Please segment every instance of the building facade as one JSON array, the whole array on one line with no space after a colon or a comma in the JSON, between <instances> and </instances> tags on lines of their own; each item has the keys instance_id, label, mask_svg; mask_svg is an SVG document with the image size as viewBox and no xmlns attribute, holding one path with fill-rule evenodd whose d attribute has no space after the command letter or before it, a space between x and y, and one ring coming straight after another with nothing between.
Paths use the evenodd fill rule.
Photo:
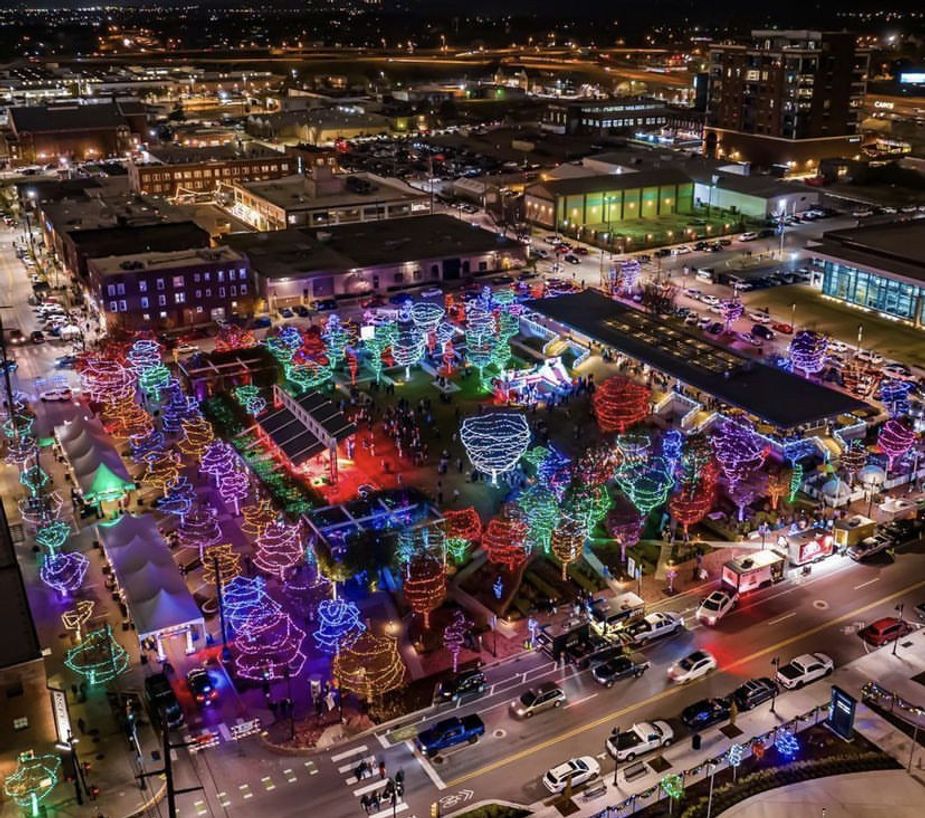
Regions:
<instances>
[{"instance_id":1,"label":"building facade","mask_svg":"<svg viewBox=\"0 0 925 818\"><path fill-rule=\"evenodd\" d=\"M545 130L561 134L585 133L590 134L605 134L610 132L663 127L670 120L665 104L657 99L644 97L633 97L602 100L581 100L552 102L546 106L540 125Z\"/></svg>"},{"instance_id":2,"label":"building facade","mask_svg":"<svg viewBox=\"0 0 925 818\"><path fill-rule=\"evenodd\" d=\"M235 182L273 179L295 173L297 163L295 159L267 148L259 147L238 148L231 145L217 147L187 148L171 146L152 149L144 153L144 160L129 162L128 169L131 191L172 197L185 193L195 194L215 191L222 185L231 185Z\"/></svg>"},{"instance_id":3,"label":"building facade","mask_svg":"<svg viewBox=\"0 0 925 818\"><path fill-rule=\"evenodd\" d=\"M90 291L99 311L105 315L108 327L130 329L153 327L165 329L206 323L252 312L254 288L248 259L229 247L220 247L93 258L88 261Z\"/></svg>"},{"instance_id":4,"label":"building facade","mask_svg":"<svg viewBox=\"0 0 925 818\"><path fill-rule=\"evenodd\" d=\"M798 173L813 169L822 158L857 154L861 141L859 128L870 54L857 46L855 36L846 32L790 31L753 31L751 44L719 44L710 49L710 80L704 148L708 155L765 166L783 165Z\"/></svg>"},{"instance_id":5,"label":"building facade","mask_svg":"<svg viewBox=\"0 0 925 818\"><path fill-rule=\"evenodd\" d=\"M875 312L920 328L925 326L925 226L917 219L905 222L868 226L824 233L820 242L809 246L821 275L819 284L824 295L850 305Z\"/></svg>"}]
</instances>

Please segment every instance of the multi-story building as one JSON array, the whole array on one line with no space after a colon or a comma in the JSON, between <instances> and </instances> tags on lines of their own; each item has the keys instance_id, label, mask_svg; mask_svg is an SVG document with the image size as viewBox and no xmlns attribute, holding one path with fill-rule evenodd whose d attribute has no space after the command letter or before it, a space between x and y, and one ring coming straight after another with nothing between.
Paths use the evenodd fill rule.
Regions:
<instances>
[{"instance_id":1,"label":"multi-story building","mask_svg":"<svg viewBox=\"0 0 925 818\"><path fill-rule=\"evenodd\" d=\"M129 162L128 171L131 189L137 193L173 196L184 193L203 193L217 190L220 186L240 182L273 179L294 173L297 163L293 158L261 146L238 147L228 144L214 147L187 148L176 146L165 146L152 148L142 154L142 158Z\"/></svg>"},{"instance_id":2,"label":"multi-story building","mask_svg":"<svg viewBox=\"0 0 925 818\"><path fill-rule=\"evenodd\" d=\"M561 134L585 133L590 134L605 134L615 132L625 132L643 128L658 128L666 125L670 117L664 102L650 97L628 97L602 100L565 100L552 102L547 105L541 121L541 127L546 130Z\"/></svg>"},{"instance_id":3,"label":"multi-story building","mask_svg":"<svg viewBox=\"0 0 925 818\"><path fill-rule=\"evenodd\" d=\"M316 167L310 176L293 175L270 181L234 183L233 215L260 230L278 230L298 226L321 226L370 221L430 213L430 196L396 179L388 179L365 173L349 175L333 173L329 166Z\"/></svg>"},{"instance_id":4,"label":"multi-story building","mask_svg":"<svg viewBox=\"0 0 925 818\"><path fill-rule=\"evenodd\" d=\"M166 252L151 252L93 258L88 260L89 288L98 308L105 315L108 326L131 329L145 327L169 328L206 323L233 315L250 313L254 292L248 259L228 246Z\"/></svg>"},{"instance_id":5,"label":"multi-story building","mask_svg":"<svg viewBox=\"0 0 925 818\"><path fill-rule=\"evenodd\" d=\"M857 46L855 36L847 32L791 31L753 31L751 44L719 44L710 49L710 85L704 144L707 155L750 162L762 166L781 165L796 173L814 169L821 158L855 155L860 149L859 117L867 79L869 52Z\"/></svg>"},{"instance_id":6,"label":"multi-story building","mask_svg":"<svg viewBox=\"0 0 925 818\"><path fill-rule=\"evenodd\" d=\"M76 103L14 107L8 109L10 132L7 137L8 150L11 161L15 164L48 163L62 161L84 161L124 155L136 148L147 134L145 105L137 100L119 100L112 102L81 104Z\"/></svg>"}]
</instances>

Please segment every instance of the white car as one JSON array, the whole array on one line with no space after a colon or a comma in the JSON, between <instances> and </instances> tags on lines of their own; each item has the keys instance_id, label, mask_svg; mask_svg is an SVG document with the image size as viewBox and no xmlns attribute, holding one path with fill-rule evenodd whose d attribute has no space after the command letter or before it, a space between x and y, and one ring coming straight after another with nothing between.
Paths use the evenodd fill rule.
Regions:
<instances>
[{"instance_id":1,"label":"white car","mask_svg":"<svg viewBox=\"0 0 925 818\"><path fill-rule=\"evenodd\" d=\"M46 390L40 393L40 400L44 402L55 401L69 401L72 397L72 393L70 389L65 387L65 388Z\"/></svg>"},{"instance_id":2,"label":"white car","mask_svg":"<svg viewBox=\"0 0 925 818\"><path fill-rule=\"evenodd\" d=\"M670 745L674 738L674 731L667 722L660 720L652 722L635 723L629 731L613 732L606 742L606 748L609 754L618 761L632 761L638 756Z\"/></svg>"},{"instance_id":3,"label":"white car","mask_svg":"<svg viewBox=\"0 0 925 818\"><path fill-rule=\"evenodd\" d=\"M798 656L785 665L780 667L776 675L776 680L784 689L797 689L828 675L834 670L834 661L824 653L813 653Z\"/></svg>"},{"instance_id":4,"label":"white car","mask_svg":"<svg viewBox=\"0 0 925 818\"><path fill-rule=\"evenodd\" d=\"M697 650L671 665L668 670L668 677L677 684L686 684L706 675L717 668L717 663L715 657L707 651Z\"/></svg>"},{"instance_id":5,"label":"white car","mask_svg":"<svg viewBox=\"0 0 925 818\"><path fill-rule=\"evenodd\" d=\"M855 357L859 360L870 363L874 365L880 365L884 360L882 355L871 350L863 349L855 353Z\"/></svg>"},{"instance_id":6,"label":"white car","mask_svg":"<svg viewBox=\"0 0 925 818\"><path fill-rule=\"evenodd\" d=\"M568 785L570 780L573 787L583 784L597 777L600 773L600 764L596 759L590 756L570 758L569 760L547 771L543 778L544 785L549 792L555 794L562 792Z\"/></svg>"},{"instance_id":7,"label":"white car","mask_svg":"<svg viewBox=\"0 0 925 818\"><path fill-rule=\"evenodd\" d=\"M721 300L716 297L710 294L705 294L701 296L701 300L705 303L709 305L719 305Z\"/></svg>"},{"instance_id":8,"label":"white car","mask_svg":"<svg viewBox=\"0 0 925 818\"><path fill-rule=\"evenodd\" d=\"M772 321L772 317L767 312L751 311L747 313L748 318L757 323L764 324L770 323Z\"/></svg>"},{"instance_id":9,"label":"white car","mask_svg":"<svg viewBox=\"0 0 925 818\"><path fill-rule=\"evenodd\" d=\"M882 372L885 377L898 380L916 380L915 374L907 367L901 364L895 363L885 365L882 369Z\"/></svg>"},{"instance_id":10,"label":"white car","mask_svg":"<svg viewBox=\"0 0 925 818\"><path fill-rule=\"evenodd\" d=\"M175 352L180 355L188 355L196 353L200 351L198 347L187 343L181 343L175 348Z\"/></svg>"},{"instance_id":11,"label":"white car","mask_svg":"<svg viewBox=\"0 0 925 818\"><path fill-rule=\"evenodd\" d=\"M737 332L736 335L737 339L752 346L758 347L763 344L763 339L757 338L746 332Z\"/></svg>"},{"instance_id":12,"label":"white car","mask_svg":"<svg viewBox=\"0 0 925 818\"><path fill-rule=\"evenodd\" d=\"M634 645L641 646L663 637L680 633L684 628L684 619L680 614L659 611L651 613L635 621L629 623L622 631L622 635Z\"/></svg>"},{"instance_id":13,"label":"white car","mask_svg":"<svg viewBox=\"0 0 925 818\"><path fill-rule=\"evenodd\" d=\"M728 591L718 590L712 593L702 601L696 613L696 618L704 624L712 627L731 610L737 604L737 594Z\"/></svg>"},{"instance_id":14,"label":"white car","mask_svg":"<svg viewBox=\"0 0 925 818\"><path fill-rule=\"evenodd\" d=\"M742 234L738 236L738 240L744 242L754 241L754 240L758 239L758 233L750 231Z\"/></svg>"},{"instance_id":15,"label":"white car","mask_svg":"<svg viewBox=\"0 0 925 818\"><path fill-rule=\"evenodd\" d=\"M673 249L672 252L673 255L683 255L692 253L693 251L691 247L687 245L682 245Z\"/></svg>"}]
</instances>

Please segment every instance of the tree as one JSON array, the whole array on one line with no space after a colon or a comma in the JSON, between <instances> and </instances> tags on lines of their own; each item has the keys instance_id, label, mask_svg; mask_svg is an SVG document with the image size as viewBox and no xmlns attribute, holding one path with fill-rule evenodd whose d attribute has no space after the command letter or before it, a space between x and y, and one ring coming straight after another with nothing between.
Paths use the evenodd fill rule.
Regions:
<instances>
[{"instance_id":1,"label":"tree","mask_svg":"<svg viewBox=\"0 0 925 818\"><path fill-rule=\"evenodd\" d=\"M390 636L378 636L366 629L353 644L339 652L335 657L332 670L341 688L354 693L371 703L374 699L400 687L404 681L406 671L398 649L398 640Z\"/></svg>"},{"instance_id":2,"label":"tree","mask_svg":"<svg viewBox=\"0 0 925 818\"><path fill-rule=\"evenodd\" d=\"M181 547L197 551L201 559L204 557L205 549L222 541L223 535L214 510L207 506L201 505L188 512L178 530L178 541Z\"/></svg>"},{"instance_id":3,"label":"tree","mask_svg":"<svg viewBox=\"0 0 925 818\"><path fill-rule=\"evenodd\" d=\"M205 547L202 560L203 568L203 581L216 586L220 581L222 588L242 573L241 558L239 554L235 553L230 543L224 543Z\"/></svg>"},{"instance_id":4,"label":"tree","mask_svg":"<svg viewBox=\"0 0 925 818\"><path fill-rule=\"evenodd\" d=\"M551 548L553 553L561 563L563 580L567 579L568 566L581 556L587 534L587 530L579 523L573 520L563 520L554 530L551 537Z\"/></svg>"},{"instance_id":5,"label":"tree","mask_svg":"<svg viewBox=\"0 0 925 818\"><path fill-rule=\"evenodd\" d=\"M446 569L442 560L430 554L420 552L408 562L404 580L404 596L412 610L423 617L424 628L429 629L430 613L441 605L446 596Z\"/></svg>"},{"instance_id":6,"label":"tree","mask_svg":"<svg viewBox=\"0 0 925 818\"><path fill-rule=\"evenodd\" d=\"M788 495L790 490L790 476L789 472L782 470L776 470L768 475L766 487L767 494L770 500L772 510L777 510L781 498Z\"/></svg>"},{"instance_id":7,"label":"tree","mask_svg":"<svg viewBox=\"0 0 925 818\"><path fill-rule=\"evenodd\" d=\"M297 565L303 558L303 551L299 526L277 521L266 526L257 540L256 551L253 562L256 567L264 573L273 575L283 580L287 571Z\"/></svg>"},{"instance_id":8,"label":"tree","mask_svg":"<svg viewBox=\"0 0 925 818\"><path fill-rule=\"evenodd\" d=\"M240 677L257 680L269 680L297 676L301 671L306 659L303 649L305 634L271 597L266 596L262 604L254 608L239 627L234 643L237 654L235 658L235 668Z\"/></svg>"},{"instance_id":9,"label":"tree","mask_svg":"<svg viewBox=\"0 0 925 818\"><path fill-rule=\"evenodd\" d=\"M619 374L606 379L595 391L592 400L595 415L600 430L605 433L616 432L622 435L632 426L644 419L650 412L651 389Z\"/></svg>"},{"instance_id":10,"label":"tree","mask_svg":"<svg viewBox=\"0 0 925 818\"><path fill-rule=\"evenodd\" d=\"M503 511L502 515L492 518L482 536L482 547L485 551L489 562L504 567L510 572L514 572L525 563L529 554L527 545L528 525L523 519L511 516L509 511Z\"/></svg>"},{"instance_id":11,"label":"tree","mask_svg":"<svg viewBox=\"0 0 925 818\"><path fill-rule=\"evenodd\" d=\"M444 645L452 657L452 669L454 674L457 673L459 656L465 643L466 635L471 624L467 619L462 610L458 608L454 610L452 621L444 628L443 637Z\"/></svg>"},{"instance_id":12,"label":"tree","mask_svg":"<svg viewBox=\"0 0 925 818\"><path fill-rule=\"evenodd\" d=\"M181 421L181 425L183 432L183 436L178 444L179 449L185 454L199 460L215 438L211 423L201 415Z\"/></svg>"},{"instance_id":13,"label":"tree","mask_svg":"<svg viewBox=\"0 0 925 818\"><path fill-rule=\"evenodd\" d=\"M673 312L677 294L677 286L668 283L651 281L642 287L642 298L641 302L643 309L654 314L669 314Z\"/></svg>"}]
</instances>

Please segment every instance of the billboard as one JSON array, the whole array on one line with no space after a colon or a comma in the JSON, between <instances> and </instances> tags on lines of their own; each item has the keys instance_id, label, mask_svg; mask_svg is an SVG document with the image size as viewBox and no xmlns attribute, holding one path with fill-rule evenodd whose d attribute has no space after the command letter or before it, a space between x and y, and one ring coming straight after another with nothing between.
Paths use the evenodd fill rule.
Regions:
<instances>
[{"instance_id":1,"label":"billboard","mask_svg":"<svg viewBox=\"0 0 925 818\"><path fill-rule=\"evenodd\" d=\"M925 71L921 71L905 72L901 72L899 76L899 82L902 84L925 84Z\"/></svg>"},{"instance_id":2,"label":"billboard","mask_svg":"<svg viewBox=\"0 0 925 818\"><path fill-rule=\"evenodd\" d=\"M849 740L853 738L853 727L857 700L835 685L832 685L828 719L827 724L836 734L844 739Z\"/></svg>"}]
</instances>

